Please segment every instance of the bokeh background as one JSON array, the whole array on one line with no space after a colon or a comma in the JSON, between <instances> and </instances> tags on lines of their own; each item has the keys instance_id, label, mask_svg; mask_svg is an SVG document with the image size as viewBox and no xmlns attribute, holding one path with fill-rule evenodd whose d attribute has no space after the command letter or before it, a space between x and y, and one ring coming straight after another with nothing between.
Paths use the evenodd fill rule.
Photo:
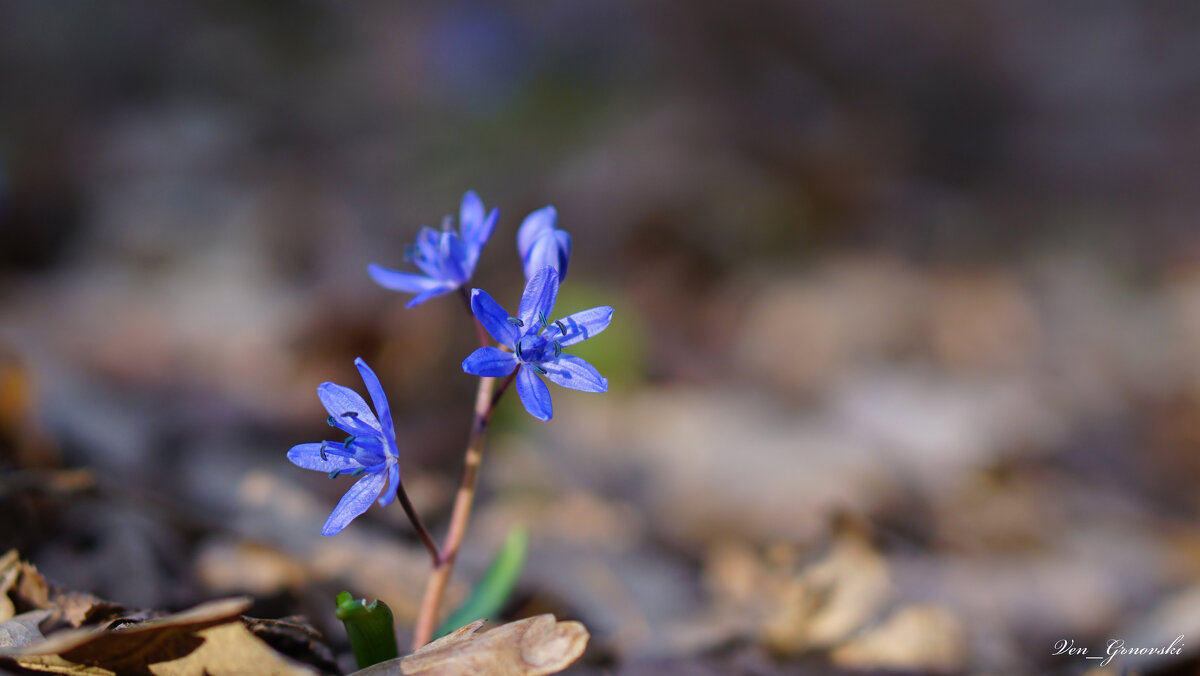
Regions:
<instances>
[{"instance_id":1,"label":"bokeh background","mask_svg":"<svg viewBox=\"0 0 1200 676\"><path fill-rule=\"evenodd\" d=\"M542 425L505 400L484 461L480 500L452 593L460 599L514 523L531 527L530 560L506 618L546 611L583 621L594 633L582 673L845 673L883 669L1080 674L1092 663L1049 653L1060 638L1101 649L1109 637L1152 647L1186 636L1183 656L1119 659L1111 666L1151 674L1196 673L1200 652L1200 128L1200 5L1192 3L850 2L633 3L301 2L135 3L0 3L0 550L16 546L55 582L137 607L174 609L227 594L253 593L259 616L305 615L345 652L330 604L340 588L389 601L406 635L425 580L426 561L399 509L372 510L337 538L320 538L318 528L346 486L286 463L287 448L329 434L314 388L326 379L361 388L351 360L362 355L378 370L393 405L409 494L441 534L467 433L474 382L458 368L475 335L453 296L410 309L364 274L369 261L398 268L420 224L437 225L469 188L502 214L473 282L513 305L523 284L514 241L522 217L551 203L576 244L560 312L607 304L617 308L612 329L579 348L613 383L606 396L554 390L555 419Z\"/></svg>"}]
</instances>

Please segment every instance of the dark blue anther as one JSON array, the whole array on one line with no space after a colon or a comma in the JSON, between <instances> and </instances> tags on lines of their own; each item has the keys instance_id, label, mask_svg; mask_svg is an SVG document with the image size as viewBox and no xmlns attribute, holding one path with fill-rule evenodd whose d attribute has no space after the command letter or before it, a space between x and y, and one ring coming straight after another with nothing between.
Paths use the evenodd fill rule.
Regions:
<instances>
[{"instance_id":1,"label":"dark blue anther","mask_svg":"<svg viewBox=\"0 0 1200 676\"><path fill-rule=\"evenodd\" d=\"M349 435L343 442L343 447L348 447L355 441L356 437L355 435Z\"/></svg>"},{"instance_id":2,"label":"dark blue anther","mask_svg":"<svg viewBox=\"0 0 1200 676\"><path fill-rule=\"evenodd\" d=\"M523 360L524 359L523 355L522 346L520 342L518 341L515 346L515 353L519 360Z\"/></svg>"},{"instance_id":3,"label":"dark blue anther","mask_svg":"<svg viewBox=\"0 0 1200 676\"><path fill-rule=\"evenodd\" d=\"M514 317L510 317L506 320L511 324L520 327L524 327L524 322L518 318Z\"/></svg>"},{"instance_id":4,"label":"dark blue anther","mask_svg":"<svg viewBox=\"0 0 1200 676\"><path fill-rule=\"evenodd\" d=\"M328 459L326 452L327 442L322 442L321 447L320 445L319 451L320 457L322 461L327 461Z\"/></svg>"},{"instance_id":5,"label":"dark blue anther","mask_svg":"<svg viewBox=\"0 0 1200 676\"><path fill-rule=\"evenodd\" d=\"M537 364L530 364L531 368L537 373L541 375L546 375L547 371L544 368Z\"/></svg>"},{"instance_id":6,"label":"dark blue anther","mask_svg":"<svg viewBox=\"0 0 1200 676\"><path fill-rule=\"evenodd\" d=\"M561 335L565 335L567 332L566 328L564 324L561 320L556 320L555 323L560 330Z\"/></svg>"},{"instance_id":7,"label":"dark blue anther","mask_svg":"<svg viewBox=\"0 0 1200 676\"><path fill-rule=\"evenodd\" d=\"M329 473L328 478L332 479L336 478L341 472L341 470L334 470Z\"/></svg>"},{"instance_id":8,"label":"dark blue anther","mask_svg":"<svg viewBox=\"0 0 1200 676\"><path fill-rule=\"evenodd\" d=\"M562 353L562 345L557 342L553 342L553 349L554 355L557 359Z\"/></svg>"},{"instance_id":9,"label":"dark blue anther","mask_svg":"<svg viewBox=\"0 0 1200 676\"><path fill-rule=\"evenodd\" d=\"M548 326L549 322L547 318L544 313L539 311L538 316L538 323L544 328Z\"/></svg>"},{"instance_id":10,"label":"dark blue anther","mask_svg":"<svg viewBox=\"0 0 1200 676\"><path fill-rule=\"evenodd\" d=\"M332 427L336 427L336 422L334 417L332 416L328 416L327 419L327 424Z\"/></svg>"},{"instance_id":11,"label":"dark blue anther","mask_svg":"<svg viewBox=\"0 0 1200 676\"><path fill-rule=\"evenodd\" d=\"M342 414L342 417L357 418L359 414L355 411L347 411Z\"/></svg>"},{"instance_id":12,"label":"dark blue anther","mask_svg":"<svg viewBox=\"0 0 1200 676\"><path fill-rule=\"evenodd\" d=\"M358 478L366 474L367 470L365 467L359 467L350 473L352 477Z\"/></svg>"}]
</instances>

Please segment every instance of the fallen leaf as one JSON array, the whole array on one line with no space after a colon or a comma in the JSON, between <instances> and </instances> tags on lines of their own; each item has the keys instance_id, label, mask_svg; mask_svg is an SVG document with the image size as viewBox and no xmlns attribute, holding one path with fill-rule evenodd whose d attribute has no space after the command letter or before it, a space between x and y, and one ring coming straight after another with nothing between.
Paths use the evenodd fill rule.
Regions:
<instances>
[{"instance_id":1,"label":"fallen leaf","mask_svg":"<svg viewBox=\"0 0 1200 676\"><path fill-rule=\"evenodd\" d=\"M39 628L40 623L51 615L51 611L43 610L36 610L20 614L6 621L0 623L0 650L19 648L35 642L44 638Z\"/></svg>"},{"instance_id":2,"label":"fallen leaf","mask_svg":"<svg viewBox=\"0 0 1200 676\"><path fill-rule=\"evenodd\" d=\"M963 628L955 616L945 609L934 606L909 606L898 610L882 624L846 642L831 653L831 659L836 664L857 669L893 669L947 671L961 669L965 660L966 642Z\"/></svg>"},{"instance_id":3,"label":"fallen leaf","mask_svg":"<svg viewBox=\"0 0 1200 676\"><path fill-rule=\"evenodd\" d=\"M112 622L107 629L82 629L59 632L44 641L33 642L15 651L0 652L24 668L63 674L114 675L192 676L253 673L286 676L307 676L318 672L281 656L253 635L243 622L241 614L250 604L249 599L228 599L204 604L177 614L136 623Z\"/></svg>"},{"instance_id":4,"label":"fallen leaf","mask_svg":"<svg viewBox=\"0 0 1200 676\"><path fill-rule=\"evenodd\" d=\"M587 630L581 623L573 621L558 621L550 613L502 625L485 633L477 633L486 621L478 620L419 649L410 655L381 663L357 672L351 676L455 676L465 674L484 676L535 676L556 673L566 668L582 655L590 636Z\"/></svg>"},{"instance_id":5,"label":"fallen leaf","mask_svg":"<svg viewBox=\"0 0 1200 676\"><path fill-rule=\"evenodd\" d=\"M18 611L45 608L49 601L50 589L44 578L37 571L36 567L20 559L17 550L10 550L0 557L0 621L11 619Z\"/></svg>"},{"instance_id":6,"label":"fallen leaf","mask_svg":"<svg viewBox=\"0 0 1200 676\"><path fill-rule=\"evenodd\" d=\"M889 597L891 586L887 564L868 541L866 535L851 528L842 528L827 555L773 592L774 608L767 616L762 626L763 636L769 648L780 654L795 654L809 650L827 648L840 643L875 615Z\"/></svg>"},{"instance_id":7,"label":"fallen leaf","mask_svg":"<svg viewBox=\"0 0 1200 676\"><path fill-rule=\"evenodd\" d=\"M15 613L14 605L8 596L8 591L14 586L19 570L17 566L19 559L17 551L13 548L0 557L0 622L6 621L14 617Z\"/></svg>"},{"instance_id":8,"label":"fallen leaf","mask_svg":"<svg viewBox=\"0 0 1200 676\"><path fill-rule=\"evenodd\" d=\"M331 650L320 633L303 618L294 616L280 619L270 619L242 618L248 629L255 636L283 655L318 668L322 671L333 673L340 673Z\"/></svg>"}]
</instances>

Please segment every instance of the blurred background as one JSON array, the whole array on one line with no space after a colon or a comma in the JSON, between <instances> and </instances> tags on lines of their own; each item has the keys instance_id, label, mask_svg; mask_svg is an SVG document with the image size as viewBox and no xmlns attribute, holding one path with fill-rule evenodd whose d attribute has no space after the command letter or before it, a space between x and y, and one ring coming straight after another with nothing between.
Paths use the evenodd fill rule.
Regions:
<instances>
[{"instance_id":1,"label":"blurred background","mask_svg":"<svg viewBox=\"0 0 1200 676\"><path fill-rule=\"evenodd\" d=\"M0 551L16 546L56 583L140 608L178 609L217 596L252 593L258 616L306 615L344 653L331 602L341 588L388 601L408 634L428 564L400 509L372 510L335 539L318 529L348 484L295 468L283 457L290 445L329 437L315 387L329 379L363 391L351 360L361 355L377 369L393 405L408 491L440 538L457 481L475 383L458 368L476 340L458 299L446 296L413 309L366 277L367 262L402 269L404 248L422 224L437 226L470 188L502 216L472 281L512 308L523 286L514 233L526 213L551 203L574 240L574 258L557 307L562 314L604 303L617 309L611 330L576 349L612 381L606 396L553 389L555 419L543 425L506 399L488 444L478 506L450 594L461 600L514 523L531 527L530 560L505 618L545 612L583 621L594 634L581 673L859 673L876 670L1076 674L1095 664L1050 653L1060 638L1100 651L1110 637L1150 648L1186 636L1183 656L1118 658L1109 673L1195 674L1200 662L1200 114L1200 4L1184 3L937 2L905 5L833 1L712 3L257 2L143 3L0 3Z\"/></svg>"}]
</instances>

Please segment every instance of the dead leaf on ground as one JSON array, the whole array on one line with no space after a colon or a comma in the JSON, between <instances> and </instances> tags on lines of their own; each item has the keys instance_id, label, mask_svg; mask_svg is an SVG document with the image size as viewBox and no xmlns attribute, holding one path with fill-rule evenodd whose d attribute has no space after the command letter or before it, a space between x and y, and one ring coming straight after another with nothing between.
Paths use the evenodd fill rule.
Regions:
<instances>
[{"instance_id":1,"label":"dead leaf on ground","mask_svg":"<svg viewBox=\"0 0 1200 676\"><path fill-rule=\"evenodd\" d=\"M0 557L0 622L9 620L16 614L14 605L8 596L8 592L15 584L19 571L17 565L19 561L17 551L13 549Z\"/></svg>"},{"instance_id":2,"label":"dead leaf on ground","mask_svg":"<svg viewBox=\"0 0 1200 676\"><path fill-rule=\"evenodd\" d=\"M286 676L308 676L318 672L281 656L253 635L243 622L240 614L250 605L248 599L228 599L204 604L184 612L134 624L111 623L107 629L79 629L60 632L43 641L34 641L17 650L0 652L2 656L24 668L60 674L186 676L253 673Z\"/></svg>"},{"instance_id":3,"label":"dead leaf on ground","mask_svg":"<svg viewBox=\"0 0 1200 676\"><path fill-rule=\"evenodd\" d=\"M535 676L556 673L566 668L583 654L590 636L587 630L581 623L573 621L558 621L550 613L502 625L484 633L477 633L486 621L479 620L431 643L404 657L384 662L355 673L351 676L397 676L401 675L450 676L469 674L484 676Z\"/></svg>"},{"instance_id":4,"label":"dead leaf on ground","mask_svg":"<svg viewBox=\"0 0 1200 676\"><path fill-rule=\"evenodd\" d=\"M838 534L827 556L770 591L775 604L762 625L763 638L773 651L783 654L795 654L813 649L827 648L843 641L877 613L888 599L891 589L889 572L885 561L869 542L866 535L853 529L843 529Z\"/></svg>"},{"instance_id":5,"label":"dead leaf on ground","mask_svg":"<svg viewBox=\"0 0 1200 676\"><path fill-rule=\"evenodd\" d=\"M33 565L21 560L16 550L10 550L0 557L0 621L11 619L16 613L28 610L45 608L49 602L50 590L45 580Z\"/></svg>"},{"instance_id":6,"label":"dead leaf on ground","mask_svg":"<svg viewBox=\"0 0 1200 676\"><path fill-rule=\"evenodd\" d=\"M18 612L25 613L31 610L45 610L49 612L45 618L39 621L42 630L48 633L58 628L67 627L77 628L86 624L96 624L117 617L124 611L123 607L83 592L64 591L49 584L33 565L20 559L16 550L11 550L0 557L0 623L13 618Z\"/></svg>"},{"instance_id":7,"label":"dead leaf on ground","mask_svg":"<svg viewBox=\"0 0 1200 676\"><path fill-rule=\"evenodd\" d=\"M911 606L899 609L882 624L854 637L833 651L830 657L835 664L857 669L893 669L949 671L963 668L966 643L963 627L954 615L945 609L934 606Z\"/></svg>"},{"instance_id":8,"label":"dead leaf on ground","mask_svg":"<svg viewBox=\"0 0 1200 676\"><path fill-rule=\"evenodd\" d=\"M0 650L19 648L43 639L44 637L39 628L40 623L51 615L51 611L43 610L36 610L20 614L6 621L0 623Z\"/></svg>"}]
</instances>

